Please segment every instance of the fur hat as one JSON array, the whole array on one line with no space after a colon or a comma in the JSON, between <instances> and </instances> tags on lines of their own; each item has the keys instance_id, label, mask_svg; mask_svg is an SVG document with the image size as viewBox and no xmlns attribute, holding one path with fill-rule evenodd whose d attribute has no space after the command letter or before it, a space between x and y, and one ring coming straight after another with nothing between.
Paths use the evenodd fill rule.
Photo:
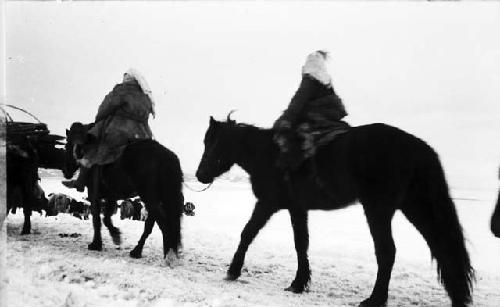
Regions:
<instances>
[{"instance_id":1,"label":"fur hat","mask_svg":"<svg viewBox=\"0 0 500 307\"><path fill-rule=\"evenodd\" d=\"M328 59L328 52L319 50L309 54L303 67L302 68L302 74L306 74L309 75L320 82L325 85L331 85L331 77L327 70L326 63Z\"/></svg>"}]
</instances>

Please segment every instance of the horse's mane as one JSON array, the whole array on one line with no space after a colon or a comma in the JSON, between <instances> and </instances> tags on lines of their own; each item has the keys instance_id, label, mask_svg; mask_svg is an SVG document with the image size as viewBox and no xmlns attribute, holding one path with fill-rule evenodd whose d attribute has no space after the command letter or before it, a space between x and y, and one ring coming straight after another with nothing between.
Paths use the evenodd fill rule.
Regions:
<instances>
[{"instance_id":1,"label":"horse's mane","mask_svg":"<svg viewBox=\"0 0 500 307\"><path fill-rule=\"evenodd\" d=\"M239 123L230 120L221 123L225 124L230 133L233 137L243 141L246 145L247 144L251 146L246 148L261 148L258 150L269 150L273 151L277 150L276 144L273 139L273 129L269 128L264 128L256 126L251 124L243 123Z\"/></svg>"},{"instance_id":2,"label":"horse's mane","mask_svg":"<svg viewBox=\"0 0 500 307\"><path fill-rule=\"evenodd\" d=\"M262 149L267 148L275 151L275 144L273 140L273 129L269 128L264 128L256 126L252 124L238 122L230 118L231 114L235 111L232 111L228 114L226 119L218 122L227 132L226 136L232 139L237 139L243 142L242 145L247 144L251 146L247 148L254 148L258 147Z\"/></svg>"},{"instance_id":3,"label":"horse's mane","mask_svg":"<svg viewBox=\"0 0 500 307\"><path fill-rule=\"evenodd\" d=\"M233 120L227 120L223 122L221 123L223 123L229 128L239 132L243 132L246 134L252 134L265 135L270 134L271 136L273 132L273 128L265 128L246 123L240 123Z\"/></svg>"},{"instance_id":4,"label":"horse's mane","mask_svg":"<svg viewBox=\"0 0 500 307\"><path fill-rule=\"evenodd\" d=\"M258 127L254 125L245 123L239 123L232 119L231 120L231 115L237 110L233 110L228 113L228 114L225 121L221 122L223 123L229 127L233 128L246 130L254 132L267 132L271 131L271 129Z\"/></svg>"},{"instance_id":5,"label":"horse's mane","mask_svg":"<svg viewBox=\"0 0 500 307\"><path fill-rule=\"evenodd\" d=\"M271 130L270 128L265 128L256 126L251 124L245 123L234 123L234 125L237 129L238 128L246 129L254 131L267 132Z\"/></svg>"}]
</instances>

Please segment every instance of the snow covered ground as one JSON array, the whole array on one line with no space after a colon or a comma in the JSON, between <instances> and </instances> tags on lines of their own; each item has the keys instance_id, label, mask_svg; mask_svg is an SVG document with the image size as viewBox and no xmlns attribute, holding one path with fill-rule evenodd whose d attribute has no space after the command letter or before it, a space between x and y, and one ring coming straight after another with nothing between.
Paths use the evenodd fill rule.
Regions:
<instances>
[{"instance_id":1,"label":"snow covered ground","mask_svg":"<svg viewBox=\"0 0 500 307\"><path fill-rule=\"evenodd\" d=\"M132 259L128 255L142 233L143 222L114 218L114 223L122 230L123 244L119 250L114 246L105 228L103 228L104 250L100 252L87 251L87 246L92 237L91 220L83 221L66 214L47 218L32 214L32 235L20 236L23 220L22 211L7 217L7 243L6 262L8 282L6 292L8 306L266 306L354 306L369 295L376 275L376 265L371 239L361 207L357 205L334 212L310 212L310 260L312 272L312 281L309 293L298 295L283 291L294 278L296 262L292 231L287 211L276 214L258 236L249 250L241 278L235 282L224 281L225 272L239 241L240 233L249 217L255 200L247 181L235 180L218 180L207 192L197 193L184 189L186 200L196 204L196 216L183 218L183 255L177 266L172 268L165 265L162 257L161 234L156 226L145 246L142 259ZM397 248L397 256L391 280L389 306L449 306L449 301L442 286L437 282L437 275L425 242L401 214L397 214L393 222L393 231ZM500 306L500 241L489 234L489 220L497 191L462 191L453 191L461 221L464 227L472 260L477 272L477 282L474 294L474 306ZM47 193L55 191L81 197L79 193L65 189L59 182L61 178L43 178L42 185ZM189 186L201 187L194 182L188 182Z\"/></svg>"}]
</instances>

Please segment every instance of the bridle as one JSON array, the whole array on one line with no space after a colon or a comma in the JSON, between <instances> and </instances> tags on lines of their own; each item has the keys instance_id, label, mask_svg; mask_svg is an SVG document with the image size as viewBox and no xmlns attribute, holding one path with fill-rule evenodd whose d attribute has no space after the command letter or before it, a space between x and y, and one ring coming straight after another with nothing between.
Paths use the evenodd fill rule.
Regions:
<instances>
[{"instance_id":1,"label":"bridle","mask_svg":"<svg viewBox=\"0 0 500 307\"><path fill-rule=\"evenodd\" d=\"M213 181L210 183L204 188L200 190L196 190L190 187L185 183L183 181L183 185L190 190L194 192L203 192L209 189L212 185L214 181ZM219 142L219 138L217 138L213 144L211 146L210 150L212 151L216 146ZM216 162L217 165L221 165L220 164L221 159L217 159Z\"/></svg>"}]
</instances>

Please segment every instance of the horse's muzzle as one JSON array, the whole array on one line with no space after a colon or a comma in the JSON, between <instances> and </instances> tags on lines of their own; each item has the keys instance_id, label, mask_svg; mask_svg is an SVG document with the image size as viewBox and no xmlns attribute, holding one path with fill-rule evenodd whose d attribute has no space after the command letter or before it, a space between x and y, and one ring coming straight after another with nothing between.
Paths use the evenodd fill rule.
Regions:
<instances>
[{"instance_id":1,"label":"horse's muzzle","mask_svg":"<svg viewBox=\"0 0 500 307\"><path fill-rule=\"evenodd\" d=\"M196 175L197 180L204 184L209 184L213 182L214 178L207 175L207 173L203 171L197 170Z\"/></svg>"}]
</instances>

